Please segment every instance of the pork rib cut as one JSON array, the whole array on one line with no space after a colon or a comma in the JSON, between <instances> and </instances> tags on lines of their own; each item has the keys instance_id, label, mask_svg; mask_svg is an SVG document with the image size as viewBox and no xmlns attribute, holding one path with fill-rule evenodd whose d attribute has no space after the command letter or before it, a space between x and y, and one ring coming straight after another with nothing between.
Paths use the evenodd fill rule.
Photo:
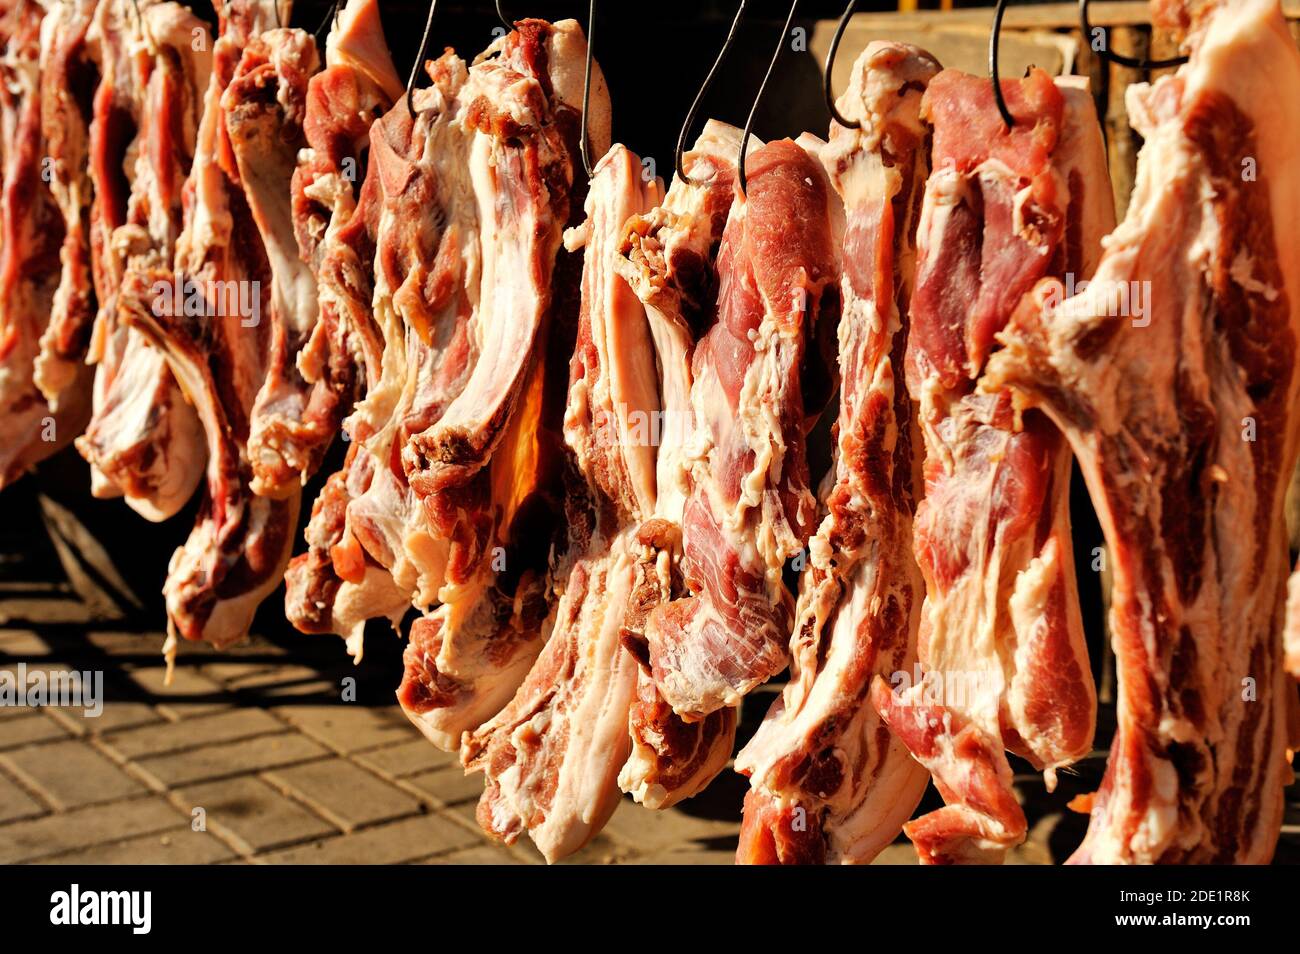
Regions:
<instances>
[{"instance_id":1,"label":"pork rib cut","mask_svg":"<svg viewBox=\"0 0 1300 954\"><path fill-rule=\"evenodd\" d=\"M547 560L552 544L563 550L562 427L569 362L577 321L580 256L560 249L564 227L580 222L585 182L575 183L585 41L576 22L525 20L477 59L457 93L458 108L448 131L464 152L442 156L444 191L458 196L432 266L435 289L447 289L447 271L457 280L437 307L457 320L441 319L440 337L455 329L470 357L462 363L452 401L402 429L401 468L419 502L417 517L445 553L438 606L412 627L398 699L409 718L435 745L456 750L464 733L478 727L511 700L541 650L542 625L557 594L549 582ZM593 65L588 131L594 149L608 144L608 95L597 66ZM446 433L467 435L471 455L449 470L427 453ZM463 413L483 401L496 407L471 437ZM421 332L419 312L409 317L413 338ZM521 376L501 391L501 377Z\"/></svg>"},{"instance_id":2,"label":"pork rib cut","mask_svg":"<svg viewBox=\"0 0 1300 954\"><path fill-rule=\"evenodd\" d=\"M307 404L317 412L309 443L320 454L328 442L323 432L338 428L378 369L383 347L372 316L373 276L381 194L372 152L363 181L361 165L369 151L370 126L400 97L401 85L385 46L376 0L350 0L326 39L326 68L309 82L305 131L309 144L294 175L294 222L301 254L314 267L318 285L319 320L297 363L313 390ZM293 560L286 575L286 616L301 631L353 633L373 609L373 593L363 585L368 573L377 587L395 590L378 567L369 566L347 529L348 483L363 475L357 461L361 444L353 438L342 470L330 476L316 499L306 533L308 551ZM388 602L404 607L408 600L395 593Z\"/></svg>"},{"instance_id":3,"label":"pork rib cut","mask_svg":"<svg viewBox=\"0 0 1300 954\"><path fill-rule=\"evenodd\" d=\"M924 587L912 551L914 428L911 401L902 379L908 303L915 277L917 216L928 171L928 132L920 118L922 94L940 67L928 53L902 44L874 42L859 56L838 107L841 114L862 124L856 129L834 126L823 160L845 207L839 353L841 384L835 458L817 532L810 541L808 565L802 576L790 645L791 679L736 763L737 771L750 776L737 859L741 863L867 863L898 835L928 783L928 774L883 724L868 700L872 677L913 670Z\"/></svg>"},{"instance_id":4,"label":"pork rib cut","mask_svg":"<svg viewBox=\"0 0 1300 954\"><path fill-rule=\"evenodd\" d=\"M136 6L101 2L94 27L101 45L102 75L95 94L91 138L91 178L94 191L90 222L93 275L98 306L87 357L95 366L92 419L76 445L91 466L93 494L102 498L123 495L132 508L152 521L168 518L189 500L203 473L205 453L199 419L174 378L161 351L130 323L129 314L136 309L159 310L169 284L154 289L151 278L169 266L183 222L182 188L195 158L203 95L214 61L206 25L178 3L146 0Z\"/></svg>"},{"instance_id":5,"label":"pork rib cut","mask_svg":"<svg viewBox=\"0 0 1300 954\"><path fill-rule=\"evenodd\" d=\"M1272 856L1282 820L1288 692L1280 640L1288 563L1282 507L1298 439L1296 349L1300 320L1300 181L1294 160L1300 152L1300 58L1275 0L1244 0L1234 3L1156 4L1155 21L1171 28L1190 28L1191 61L1172 76L1129 89L1130 118L1144 140L1127 218L1110 236L1092 284L1064 302L1058 286L1044 285L1018 309L988 370L988 387L1013 386L1019 406L1042 408L1062 428L1079 459L1114 562L1110 626L1119 675L1118 728L1084 842L1071 861L1091 863L1263 863Z\"/></svg>"},{"instance_id":6,"label":"pork rib cut","mask_svg":"<svg viewBox=\"0 0 1300 954\"><path fill-rule=\"evenodd\" d=\"M614 146L596 166L586 203L587 221L565 237L568 248L585 247L581 314L572 361L564 434L573 455L567 477L568 548L556 571L556 584L562 591L543 650L516 694L500 713L466 737L461 754L468 771L483 770L488 782L477 812L482 827L510 843L526 830L549 863L580 849L606 822L619 800L618 772L629 754L628 713L636 690L638 665L620 641L625 619L632 610L638 574L637 528L655 509L655 452L647 429L660 407L655 359L644 308L615 270L614 259L625 221L648 210L662 198L658 182L645 183L640 161L622 146Z\"/></svg>"},{"instance_id":7,"label":"pork rib cut","mask_svg":"<svg viewBox=\"0 0 1300 954\"><path fill-rule=\"evenodd\" d=\"M699 792L721 771L734 749L737 709L723 706L700 721L688 722L675 713L654 682L645 635L646 618L656 607L688 595L681 567L681 527L686 499L685 464L690 431L691 358L698 331L707 326L716 306L717 286L716 255L734 195L735 167L742 133L738 129L710 119L692 149L683 155L683 169L690 181L675 177L663 202L648 214L634 216L626 223L615 267L646 308L659 369L659 414L650 438L657 444L655 515L643 523L636 538L641 552L632 610L624 621L624 643L640 662L636 698L628 715L632 749L619 777L620 786L646 807L661 810Z\"/></svg>"},{"instance_id":8,"label":"pork rib cut","mask_svg":"<svg viewBox=\"0 0 1300 954\"><path fill-rule=\"evenodd\" d=\"M842 211L816 154L818 145L810 139L801 144L786 140L767 145L748 156L748 195L735 197L718 255L719 287L715 320L692 352L692 421L682 530L685 576L692 595L654 609L645 632L654 680L674 711L692 721L739 702L746 693L785 668L793 602L782 580L783 563L802 549L812 531L817 507L809 486L804 434L813 415L806 413L803 388L811 335L820 323L833 321L838 309L838 246L836 222ZM824 386L830 372L822 367L809 377Z\"/></svg>"},{"instance_id":9,"label":"pork rib cut","mask_svg":"<svg viewBox=\"0 0 1300 954\"><path fill-rule=\"evenodd\" d=\"M292 68L265 70L269 49L282 44L302 50L301 31L276 30L277 15L272 0L233 0L223 7L193 166L185 187L185 219L174 260L155 269L151 280L182 291L184 301L147 301L147 282L123 291L132 324L145 331L167 360L201 418L208 448L206 491L194 529L172 558L164 591L169 615L168 655L175 651L177 637L225 646L245 638L258 604L280 582L291 548L300 495L274 500L253 496L246 448L254 399L266 379L270 349L273 275L258 229L254 195L245 196L238 158L279 140L280 108L301 108L308 71Z\"/></svg>"},{"instance_id":10,"label":"pork rib cut","mask_svg":"<svg viewBox=\"0 0 1300 954\"><path fill-rule=\"evenodd\" d=\"M33 379L51 408L58 410L65 401L89 408L89 386L94 374L84 362L96 308L90 261L90 212L92 193L90 174L90 132L94 95L100 72L100 41L92 32L98 0L77 0L53 5L42 22L40 64L41 125L50 164L49 186L63 219L64 236L60 252L61 275L34 366Z\"/></svg>"},{"instance_id":11,"label":"pork rib cut","mask_svg":"<svg viewBox=\"0 0 1300 954\"><path fill-rule=\"evenodd\" d=\"M85 408L74 401L56 417L33 379L34 364L60 279L59 254L65 227L46 174L40 91L40 37L45 8L34 0L7 0L0 4L0 156L0 489L22 475L25 471L66 444L85 422Z\"/></svg>"},{"instance_id":12,"label":"pork rib cut","mask_svg":"<svg viewBox=\"0 0 1300 954\"><path fill-rule=\"evenodd\" d=\"M925 498L918 507L914 548L927 585L919 647L920 669L898 677L892 690L877 679L872 698L891 729L930 771L948 805L905 826L924 863L998 861L1025 837L1026 821L1012 788L1006 748L1045 772L1049 788L1055 785L1055 770L1090 751L1096 703L1078 607L1068 510L1071 457L1064 439L1041 413L1016 421L1008 391L975 391L995 339L1019 300L1045 274L1084 280L1092 270L1111 204L1101 136L1084 80L1052 80L1039 70L1002 86L1017 124L1007 131L994 105L991 82L949 70L934 78L927 90L922 112L934 129L933 159L918 231L917 285L912 300L906 369L925 441Z\"/></svg>"}]
</instances>

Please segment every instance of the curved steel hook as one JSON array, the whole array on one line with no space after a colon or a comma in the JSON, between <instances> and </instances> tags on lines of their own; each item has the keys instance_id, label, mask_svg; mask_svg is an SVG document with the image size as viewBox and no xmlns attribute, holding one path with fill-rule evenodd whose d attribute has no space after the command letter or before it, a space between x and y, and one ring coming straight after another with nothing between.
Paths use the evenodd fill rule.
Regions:
<instances>
[{"instance_id":1,"label":"curved steel hook","mask_svg":"<svg viewBox=\"0 0 1300 954\"><path fill-rule=\"evenodd\" d=\"M333 1L323 21L313 33L318 48L322 45L322 35L327 37L328 33L337 22L340 12L341 0L333 0Z\"/></svg>"},{"instance_id":2,"label":"curved steel hook","mask_svg":"<svg viewBox=\"0 0 1300 954\"><path fill-rule=\"evenodd\" d=\"M495 0L495 8L496 14L500 22L508 32L513 31L514 27L512 23L507 19L502 10L501 0Z\"/></svg>"},{"instance_id":3,"label":"curved steel hook","mask_svg":"<svg viewBox=\"0 0 1300 954\"><path fill-rule=\"evenodd\" d=\"M1174 57L1160 60L1140 60L1107 50L1108 36L1104 28L1098 28L1103 30L1103 41L1102 48L1094 51L1104 59L1126 67L1142 70L1158 69L1177 66L1188 62L1189 57L1185 56ZM1089 0L1079 0L1080 22L1083 40L1088 42L1093 30L1088 13Z\"/></svg>"},{"instance_id":4,"label":"curved steel hook","mask_svg":"<svg viewBox=\"0 0 1300 954\"><path fill-rule=\"evenodd\" d=\"M989 45L989 70L995 103L1007 129L1010 130L1015 124L1014 118L1010 112L1004 97L1001 86L999 68L999 44L1002 22L1006 4L1006 0L997 0Z\"/></svg>"},{"instance_id":5,"label":"curved steel hook","mask_svg":"<svg viewBox=\"0 0 1300 954\"><path fill-rule=\"evenodd\" d=\"M283 21L280 7L281 5L281 0L273 0L273 5L275 13L276 23L278 28L284 28L285 25Z\"/></svg>"},{"instance_id":6,"label":"curved steel hook","mask_svg":"<svg viewBox=\"0 0 1300 954\"><path fill-rule=\"evenodd\" d=\"M683 156L686 146L686 142L700 105L711 86L721 65L735 38L746 4L746 0L740 0L734 17L723 45L698 92L689 110L679 134L674 157L674 173L688 184L695 184L683 170Z\"/></svg>"},{"instance_id":7,"label":"curved steel hook","mask_svg":"<svg viewBox=\"0 0 1300 954\"><path fill-rule=\"evenodd\" d=\"M431 37L436 7L436 0L431 0L426 23L419 48L406 85L406 99L408 111L413 122L417 117L413 102L413 93L417 76L424 60Z\"/></svg>"},{"instance_id":8,"label":"curved steel hook","mask_svg":"<svg viewBox=\"0 0 1300 954\"><path fill-rule=\"evenodd\" d=\"M824 69L824 89L825 101L833 121L846 128L851 129L861 128L861 123L856 120L849 120L842 116L835 103L832 86L832 72L839 45L844 32L854 12L857 0L850 0L838 24L830 45Z\"/></svg>"},{"instance_id":9,"label":"curved steel hook","mask_svg":"<svg viewBox=\"0 0 1300 954\"><path fill-rule=\"evenodd\" d=\"M745 162L748 142L757 111L775 67L786 44L798 4L798 0L793 0L781 34L780 41L774 52L753 103L742 134L737 162L737 182L742 197L747 193L747 181L745 171Z\"/></svg>"},{"instance_id":10,"label":"curved steel hook","mask_svg":"<svg viewBox=\"0 0 1300 954\"><path fill-rule=\"evenodd\" d=\"M580 152L585 172L590 180L593 174L594 168L591 160L588 131L589 126L588 119L593 55L596 0L590 0L586 36L586 50L580 134Z\"/></svg>"}]
</instances>

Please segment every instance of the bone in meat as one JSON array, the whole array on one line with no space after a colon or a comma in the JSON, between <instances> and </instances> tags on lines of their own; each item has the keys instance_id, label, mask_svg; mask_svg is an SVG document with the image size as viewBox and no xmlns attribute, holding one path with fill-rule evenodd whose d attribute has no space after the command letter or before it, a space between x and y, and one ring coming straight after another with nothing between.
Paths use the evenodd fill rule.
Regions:
<instances>
[{"instance_id":1,"label":"bone in meat","mask_svg":"<svg viewBox=\"0 0 1300 954\"><path fill-rule=\"evenodd\" d=\"M483 770L488 782L477 812L481 826L510 843L525 830L550 863L581 848L611 815L619 799L618 773L631 749L626 723L637 683L637 662L620 641L625 618L632 609L638 567L636 534L641 520L653 512L655 492L654 447L639 428L658 411L658 386L650 335L643 306L614 269L614 252L628 218L651 208L661 197L658 183L644 183L638 158L617 145L596 166L586 204L587 221L565 237L569 248L585 247L581 314L571 368L564 434L573 455L567 477L568 552L557 568L556 583L562 590L544 649L511 702L494 718L466 736L461 755L468 771Z\"/></svg>"},{"instance_id":2,"label":"bone in meat","mask_svg":"<svg viewBox=\"0 0 1300 954\"><path fill-rule=\"evenodd\" d=\"M841 316L839 328L840 403L834 464L823 499L821 524L809 544L809 563L802 576L790 645L791 679L736 763L737 771L750 776L737 859L741 863L867 863L896 838L921 797L930 777L882 722L868 700L872 677L912 671L924 588L912 551L914 426L911 402L902 378L907 308L915 277L917 216L928 171L928 131L920 120L921 94L940 67L928 53L900 43L874 42L858 57L848 89L838 100L839 113L862 124L858 130L835 125L822 159L845 206Z\"/></svg>"},{"instance_id":3,"label":"bone in meat","mask_svg":"<svg viewBox=\"0 0 1300 954\"><path fill-rule=\"evenodd\" d=\"M154 289L150 277L170 262L183 221L182 187L194 161L203 91L212 69L213 55L206 26L179 4L146 0L136 6L101 2L94 27L102 50L102 76L95 95L91 139L91 177L95 195L90 217L92 265L98 308L87 356L95 366L92 419L76 446L91 465L92 492L101 498L122 495L133 509L152 521L168 518L189 500L203 473L205 451L198 417L173 377L161 352L130 324L129 313L138 308L157 311L170 296L168 282ZM137 301L124 301L122 292L130 286Z\"/></svg>"},{"instance_id":4,"label":"bone in meat","mask_svg":"<svg viewBox=\"0 0 1300 954\"><path fill-rule=\"evenodd\" d=\"M563 542L562 427L568 366L576 324L580 256L559 249L563 227L580 221L585 184L574 183L585 43L577 23L528 20L493 45L469 70L455 124L464 140L468 159L456 172L467 177L475 217L463 234L448 236L448 244L466 249L464 265L469 301L468 341L476 350L457 402L472 388L495 388L480 377L485 363L522 373L517 395L498 408L504 417L488 426L501 434L473 439L485 452L494 445L484 467L459 469L451 484L430 473L423 450L456 403L405 441L401 465L423 505L423 524L447 549L439 606L412 627L399 701L409 718L436 745L455 749L464 733L477 727L508 703L541 649L541 627L556 595L547 577L550 546ZM594 149L608 142L608 96L594 64L588 132ZM526 340L529 353L502 355Z\"/></svg>"},{"instance_id":5,"label":"bone in meat","mask_svg":"<svg viewBox=\"0 0 1300 954\"><path fill-rule=\"evenodd\" d=\"M834 222L840 205L816 156L795 142L781 140L754 151L748 158L749 195L735 197L718 255L719 290L715 321L696 346L692 358L692 433L689 446L688 493L682 519L685 577L693 595L658 607L650 614L646 634L651 668L661 693L677 713L693 720L738 703L747 692L784 669L793 602L782 580L782 565L806 544L817 510L809 485L804 436L813 416L806 413L803 386L809 338L821 321L838 310L838 253ZM819 367L812 376L824 385L830 372Z\"/></svg>"},{"instance_id":6,"label":"bone in meat","mask_svg":"<svg viewBox=\"0 0 1300 954\"><path fill-rule=\"evenodd\" d=\"M644 632L646 618L657 606L687 595L681 569L681 525L686 495L684 463L690 429L691 358L697 330L706 326L716 304L717 278L714 260L732 201L741 131L710 119L693 148L683 155L683 168L691 182L675 178L663 202L648 214L633 216L626 225L615 266L645 307L659 365L660 410L652 436L657 447L655 511L638 531L636 542L641 552L630 612L624 623L623 642L640 662L636 697L629 712L630 754L619 776L619 786L648 808L664 809L701 791L724 767L734 748L737 708L724 707L693 723L676 714L654 684Z\"/></svg>"},{"instance_id":7,"label":"bone in meat","mask_svg":"<svg viewBox=\"0 0 1300 954\"><path fill-rule=\"evenodd\" d=\"M1169 28L1190 28L1191 61L1175 74L1129 90L1130 119L1145 139L1127 217L1111 234L1091 285L1065 301L1058 286L1046 284L1021 305L1003 336L1005 348L990 361L987 385L1014 387L1018 404L1045 410L1066 434L1079 460L1108 542L1114 577L1109 623L1119 671L1118 728L1085 840L1071 861L1087 863L1266 863L1273 853L1282 819L1288 694L1280 640L1288 563L1282 505L1297 446L1295 355L1300 319L1300 184L1294 161L1300 150L1300 57L1274 0L1155 4L1155 19Z\"/></svg>"},{"instance_id":8,"label":"bone in meat","mask_svg":"<svg viewBox=\"0 0 1300 954\"><path fill-rule=\"evenodd\" d=\"M0 489L67 443L83 427L86 414L81 402L73 401L56 416L33 380L33 366L60 280L59 251L65 228L46 175L39 83L40 38L44 7L32 0L8 0L0 6L0 169L0 427Z\"/></svg>"},{"instance_id":9,"label":"bone in meat","mask_svg":"<svg viewBox=\"0 0 1300 954\"><path fill-rule=\"evenodd\" d=\"M59 409L64 401L88 406L92 373L84 361L96 308L90 262L89 218L92 195L89 154L93 99L99 76L99 39L91 34L98 0L55 3L46 16L41 28L40 78L41 125L50 162L49 185L63 219L64 237L60 252L61 274L51 307L49 323L40 339L40 352L35 361L33 378L51 408Z\"/></svg>"}]
</instances>

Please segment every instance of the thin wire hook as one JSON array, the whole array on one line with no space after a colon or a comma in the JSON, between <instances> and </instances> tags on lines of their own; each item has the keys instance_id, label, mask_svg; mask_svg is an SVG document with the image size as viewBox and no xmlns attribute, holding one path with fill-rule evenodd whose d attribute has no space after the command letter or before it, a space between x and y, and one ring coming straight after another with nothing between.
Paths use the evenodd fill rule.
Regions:
<instances>
[{"instance_id":1,"label":"thin wire hook","mask_svg":"<svg viewBox=\"0 0 1300 954\"><path fill-rule=\"evenodd\" d=\"M1109 35L1106 28L1102 27L1102 48L1094 51L1102 58L1126 67L1142 70L1165 68L1181 65L1188 62L1189 57L1181 56L1158 60L1140 60L1113 52L1108 49ZM1088 8L1090 0L1080 0L1079 5L1081 30L1085 42L1089 42L1093 29L1089 19Z\"/></svg>"},{"instance_id":2,"label":"thin wire hook","mask_svg":"<svg viewBox=\"0 0 1300 954\"><path fill-rule=\"evenodd\" d=\"M596 0L590 0L586 36L586 50L580 134L580 153L584 168L589 180L593 175L594 168L591 160L588 131L589 127L588 117L589 113L591 79L593 58L595 12L596 8Z\"/></svg>"},{"instance_id":3,"label":"thin wire hook","mask_svg":"<svg viewBox=\"0 0 1300 954\"><path fill-rule=\"evenodd\" d=\"M766 88L781 54L784 50L798 5L798 0L793 0L781 34L780 41L774 52L765 75L754 100L742 134L737 163L737 181L742 197L747 193L747 180L745 170L745 162L748 142L751 135L752 125Z\"/></svg>"},{"instance_id":4,"label":"thin wire hook","mask_svg":"<svg viewBox=\"0 0 1300 954\"><path fill-rule=\"evenodd\" d=\"M276 23L278 28L284 28L280 6L281 4L281 0L274 0L273 5L275 13Z\"/></svg>"},{"instance_id":5,"label":"thin wire hook","mask_svg":"<svg viewBox=\"0 0 1300 954\"><path fill-rule=\"evenodd\" d=\"M825 101L833 121L848 129L861 129L861 121L845 119L839 111L835 102L832 85L833 66L841 39L856 7L857 0L849 0L833 36L824 69L824 89Z\"/></svg>"},{"instance_id":6,"label":"thin wire hook","mask_svg":"<svg viewBox=\"0 0 1300 954\"><path fill-rule=\"evenodd\" d=\"M322 23L318 26L313 35L318 47L322 44L322 39L337 22L340 11L340 6L341 0L334 0Z\"/></svg>"},{"instance_id":7,"label":"thin wire hook","mask_svg":"<svg viewBox=\"0 0 1300 954\"><path fill-rule=\"evenodd\" d=\"M1001 86L999 68L999 45L1001 28L1007 0L997 0L989 45L989 70L995 103L1008 131L1016 124L1005 100Z\"/></svg>"},{"instance_id":8,"label":"thin wire hook","mask_svg":"<svg viewBox=\"0 0 1300 954\"><path fill-rule=\"evenodd\" d=\"M734 40L746 5L746 0L740 0L734 17L723 45L692 103L679 134L674 157L674 170L676 175L688 184L696 184L686 174L683 168L683 158L687 138L694 123L697 112Z\"/></svg>"},{"instance_id":9,"label":"thin wire hook","mask_svg":"<svg viewBox=\"0 0 1300 954\"><path fill-rule=\"evenodd\" d=\"M503 12L502 7L501 0L495 0L495 11L501 24L506 28L507 32L513 31L514 27L512 23L507 19Z\"/></svg>"},{"instance_id":10,"label":"thin wire hook","mask_svg":"<svg viewBox=\"0 0 1300 954\"><path fill-rule=\"evenodd\" d=\"M418 73L426 55L429 42L431 37L436 7L436 0L431 0L428 14L420 46L406 85L406 98L408 111L413 122L417 117L413 102L413 93Z\"/></svg>"}]
</instances>

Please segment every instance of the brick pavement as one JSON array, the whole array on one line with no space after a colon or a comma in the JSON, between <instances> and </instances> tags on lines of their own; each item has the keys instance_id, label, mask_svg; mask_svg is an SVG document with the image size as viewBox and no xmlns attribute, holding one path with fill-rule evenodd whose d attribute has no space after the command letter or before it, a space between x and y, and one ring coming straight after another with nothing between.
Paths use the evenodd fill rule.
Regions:
<instances>
[{"instance_id":1,"label":"brick pavement","mask_svg":"<svg viewBox=\"0 0 1300 954\"><path fill-rule=\"evenodd\" d=\"M400 642L381 630L367 642L367 659L354 668L338 640L307 636L262 640L220 654L201 646L183 646L171 686L165 685L160 635L98 623L58 584L0 583L0 670L22 663L45 672L102 670L106 702L98 719L74 709L0 707L0 863L541 863L527 838L508 848L484 836L473 819L482 779L463 775L454 757L433 748L403 719L391 695L400 677ZM570 863L731 863L745 781L727 771L704 794L676 809L653 814L625 800L605 830ZM1016 779L1033 831L1011 861L1030 864L1059 860L1079 841L1085 820L1062 809L1072 794L1095 787L1105 757L1101 751L1062 778L1059 792L1048 797L1038 776L1027 772ZM1300 801L1293 786L1279 861L1300 861ZM743 735L752 730L771 698L769 690L756 696L742 714ZM913 851L902 839L883 854L882 863L912 863ZM355 680L356 702L341 698L345 678Z\"/></svg>"}]
</instances>

